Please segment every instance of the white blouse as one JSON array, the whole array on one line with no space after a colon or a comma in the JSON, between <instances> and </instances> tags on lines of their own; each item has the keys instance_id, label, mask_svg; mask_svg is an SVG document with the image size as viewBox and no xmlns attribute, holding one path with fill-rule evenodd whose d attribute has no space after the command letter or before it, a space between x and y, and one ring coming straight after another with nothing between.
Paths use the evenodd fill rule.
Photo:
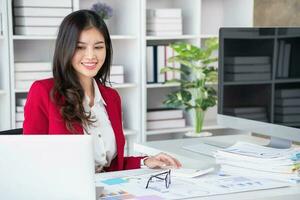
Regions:
<instances>
[{"instance_id":1,"label":"white blouse","mask_svg":"<svg viewBox=\"0 0 300 200\"><path fill-rule=\"evenodd\" d=\"M91 112L91 117L95 122L90 125L84 127L84 134L88 134L92 136L93 140L94 150L94 155L95 163L98 169L101 168L110 166L111 161L116 157L117 153L115 136L105 107L106 103L102 97L102 96L95 80L93 78L94 92L94 105L91 107L89 106L90 100L86 95L83 101L83 106L86 112Z\"/></svg>"}]
</instances>

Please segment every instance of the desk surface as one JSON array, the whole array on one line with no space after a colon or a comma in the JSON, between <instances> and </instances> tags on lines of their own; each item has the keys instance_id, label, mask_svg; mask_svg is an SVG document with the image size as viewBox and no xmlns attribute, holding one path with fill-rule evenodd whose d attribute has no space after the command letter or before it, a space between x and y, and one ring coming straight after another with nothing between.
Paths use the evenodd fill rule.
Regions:
<instances>
[{"instance_id":1,"label":"desk surface","mask_svg":"<svg viewBox=\"0 0 300 200\"><path fill-rule=\"evenodd\" d=\"M182 163L184 168L196 168L198 169L212 167L215 163L214 158L196 153L183 149L182 146L196 144L200 142L207 141L219 142L232 144L236 141L245 141L263 145L267 144L268 140L260 138L247 135L230 135L228 136L220 136L201 138L192 138L160 141L141 143L143 144L134 144L134 150L137 152L150 155L154 155L160 152L165 152L174 156ZM218 200L226 198L227 200L230 199L234 200L267 199L277 200L281 199L296 200L300 200L300 184L287 188L265 190L248 192L231 194L229 195L223 195L207 197L200 199Z\"/></svg>"}]
</instances>

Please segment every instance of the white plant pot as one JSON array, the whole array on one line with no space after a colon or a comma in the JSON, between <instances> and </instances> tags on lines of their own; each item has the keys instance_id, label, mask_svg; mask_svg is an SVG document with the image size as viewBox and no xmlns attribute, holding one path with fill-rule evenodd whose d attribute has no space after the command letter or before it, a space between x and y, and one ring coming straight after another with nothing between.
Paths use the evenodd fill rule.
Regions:
<instances>
[{"instance_id":1,"label":"white plant pot","mask_svg":"<svg viewBox=\"0 0 300 200\"><path fill-rule=\"evenodd\" d=\"M205 132L195 133L194 131L190 131L184 134L186 135L184 136L189 137L198 137L196 138L203 137L208 137L214 135L210 132L204 131Z\"/></svg>"}]
</instances>

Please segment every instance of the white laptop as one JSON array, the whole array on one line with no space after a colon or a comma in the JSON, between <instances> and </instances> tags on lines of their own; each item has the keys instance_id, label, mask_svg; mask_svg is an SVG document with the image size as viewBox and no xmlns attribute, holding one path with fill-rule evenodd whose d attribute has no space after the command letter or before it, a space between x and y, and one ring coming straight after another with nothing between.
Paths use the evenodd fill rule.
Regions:
<instances>
[{"instance_id":1,"label":"white laptop","mask_svg":"<svg viewBox=\"0 0 300 200\"><path fill-rule=\"evenodd\" d=\"M94 161L92 147L92 140L90 136L84 135L36 135L32 136L24 135L13 135L9 136L0 136L0 199L11 200L95 200Z\"/></svg>"}]
</instances>

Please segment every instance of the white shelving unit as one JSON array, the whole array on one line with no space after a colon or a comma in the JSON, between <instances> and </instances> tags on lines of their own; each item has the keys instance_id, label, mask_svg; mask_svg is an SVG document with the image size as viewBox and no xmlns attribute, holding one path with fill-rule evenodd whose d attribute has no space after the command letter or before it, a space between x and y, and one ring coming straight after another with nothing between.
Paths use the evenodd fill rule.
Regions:
<instances>
[{"instance_id":1,"label":"white shelving unit","mask_svg":"<svg viewBox=\"0 0 300 200\"><path fill-rule=\"evenodd\" d=\"M236 0L121 0L100 0L111 6L114 11L113 17L107 21L107 23L111 36L114 51L113 56L113 64L123 64L125 72L125 84L120 84L111 86L117 89L121 96L123 109L123 120L129 153L132 154L131 144L135 141L147 141L147 135L162 134L177 132L183 132L191 130L192 124L190 119L188 122L188 127L181 129L171 129L165 130L147 131L146 124L146 114L147 108L158 107L162 107L162 101L169 92L178 88L179 84L147 84L146 77L146 46L150 44L167 44L178 41L186 41L201 46L202 41L211 37L217 37L219 26L252 26L252 22L253 0L246 0L242 1ZM0 118L0 130L15 128L16 98L22 97L26 97L28 90L15 90L14 69L14 63L22 61L35 62L51 62L53 54L56 35L42 36L13 35L13 15L12 0L0 0L1 4L2 18L4 22L2 27L6 27L3 36L0 36L0 48L1 58L7 58L0 61L0 107L1 111ZM177 36L165 36L163 37L146 35L146 8L181 8L183 15L183 35ZM73 10L84 9L89 9L96 0L72 0ZM209 120L209 126L204 128L220 128L213 123L216 113L216 108L207 114L207 123ZM238 17L233 13L239 13Z\"/></svg>"},{"instance_id":2,"label":"white shelving unit","mask_svg":"<svg viewBox=\"0 0 300 200\"><path fill-rule=\"evenodd\" d=\"M0 31L0 86L0 112L1 110L0 119L0 130L3 130L10 129L11 125L11 119L10 121L11 115L10 92L10 87L9 70L10 72L9 63L9 51L8 53L9 45L9 38L7 26L7 7L8 5L6 0L0 0L0 12L2 21L1 25L2 33Z\"/></svg>"},{"instance_id":3,"label":"white shelving unit","mask_svg":"<svg viewBox=\"0 0 300 200\"><path fill-rule=\"evenodd\" d=\"M242 1L233 0L181 0L166 0L162 1L158 0L144 0L142 6L143 19L142 30L143 35L142 39L143 57L142 70L143 87L142 94L143 111L142 130L144 134L142 134L142 141L148 141L148 136L157 135L158 139L162 133L163 134L183 133L193 130L193 125L192 114L186 112L187 127L183 128L154 130L147 131L146 123L147 125L146 113L148 108L160 108L165 107L162 103L168 93L174 90L178 89L179 84L162 84L158 83L154 84L146 84L146 45L168 44L172 42L185 41L200 47L205 39L218 36L218 31L221 26L252 26L253 0ZM146 35L146 22L145 11L150 8L182 8L183 26L183 35L179 36L169 36L163 37ZM219 129L223 127L217 126L216 117L217 109L215 106L207 111L205 116L204 129ZM234 14L239 12L239 18ZM232 12L229 16L228 12ZM247 5L244 8L243 5Z\"/></svg>"}]
</instances>

